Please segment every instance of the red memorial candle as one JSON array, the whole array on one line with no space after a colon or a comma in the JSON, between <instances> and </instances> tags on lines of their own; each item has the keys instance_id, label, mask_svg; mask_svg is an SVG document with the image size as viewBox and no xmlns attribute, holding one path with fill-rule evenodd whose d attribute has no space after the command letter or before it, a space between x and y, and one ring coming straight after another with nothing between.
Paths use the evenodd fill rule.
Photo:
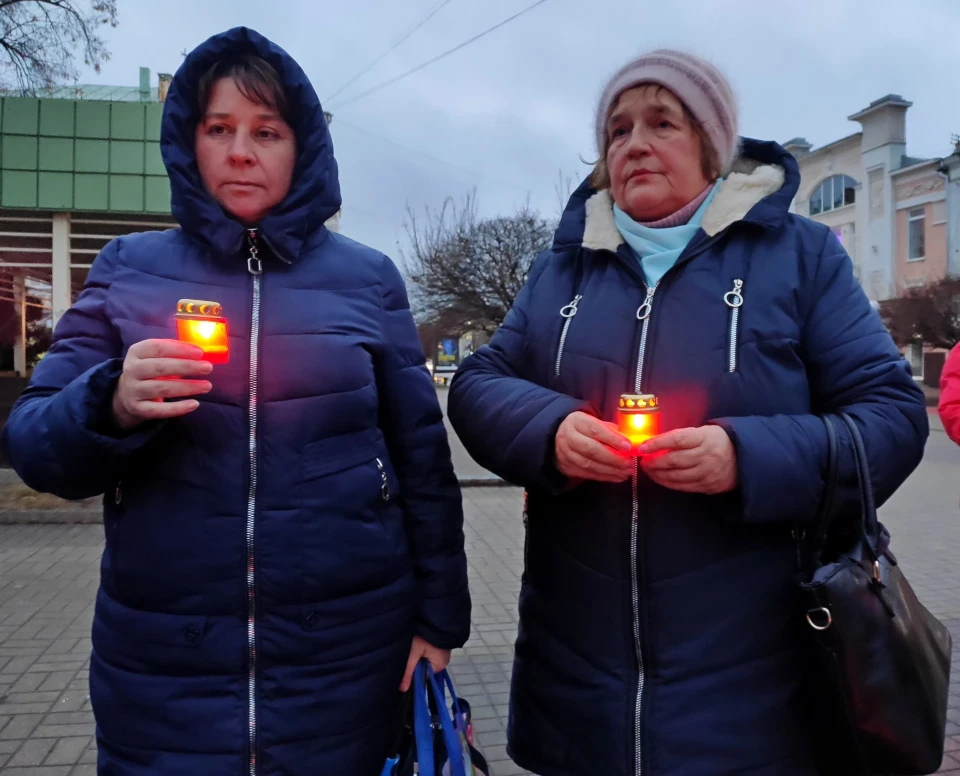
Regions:
<instances>
[{"instance_id":1,"label":"red memorial candle","mask_svg":"<svg viewBox=\"0 0 960 776\"><path fill-rule=\"evenodd\" d=\"M226 320L222 314L222 307L219 303L207 301L185 299L178 302L176 317L177 340L195 345L203 349L205 360L213 364L226 364L229 359L229 346Z\"/></svg>"},{"instance_id":2,"label":"red memorial candle","mask_svg":"<svg viewBox=\"0 0 960 776\"><path fill-rule=\"evenodd\" d=\"M654 395L623 394L620 399L618 411L618 430L631 441L634 448L661 433L661 419L658 398Z\"/></svg>"}]
</instances>

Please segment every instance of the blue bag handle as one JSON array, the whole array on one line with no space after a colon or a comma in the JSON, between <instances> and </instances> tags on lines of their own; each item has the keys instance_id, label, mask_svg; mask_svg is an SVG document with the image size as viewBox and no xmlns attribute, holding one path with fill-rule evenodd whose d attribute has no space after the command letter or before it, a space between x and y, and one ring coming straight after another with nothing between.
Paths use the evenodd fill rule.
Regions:
<instances>
[{"instance_id":1,"label":"blue bag handle","mask_svg":"<svg viewBox=\"0 0 960 776\"><path fill-rule=\"evenodd\" d=\"M458 735L458 729L453 721L447 708L444 690L438 682L438 678L429 663L427 667L428 674L437 704L448 756L451 767L451 776L466 776L466 766L463 760L463 746ZM445 670L440 673L450 682L448 674Z\"/></svg>"},{"instance_id":2,"label":"blue bag handle","mask_svg":"<svg viewBox=\"0 0 960 776\"><path fill-rule=\"evenodd\" d=\"M430 776L435 775L432 733L432 721L428 703L425 666L422 660L415 668L413 686L414 732L416 748L416 756L420 773Z\"/></svg>"},{"instance_id":3,"label":"blue bag handle","mask_svg":"<svg viewBox=\"0 0 960 776\"><path fill-rule=\"evenodd\" d=\"M448 671L444 670L438 677L442 680L441 695L448 689L450 694L450 700L453 707L453 723L456 730L466 736L467 732L466 716L460 709L459 698L456 692L452 678Z\"/></svg>"},{"instance_id":4,"label":"blue bag handle","mask_svg":"<svg viewBox=\"0 0 960 776\"><path fill-rule=\"evenodd\" d=\"M399 757L395 756L387 758L380 776L396 776L396 769L399 763Z\"/></svg>"},{"instance_id":5,"label":"blue bag handle","mask_svg":"<svg viewBox=\"0 0 960 776\"><path fill-rule=\"evenodd\" d=\"M436 776L436 767L434 753L432 720L429 707L428 695L431 689L436 702L438 718L444 738L451 769L451 776L467 776L462 756L462 751L455 727L449 712L446 708L444 694L428 661L423 660L417 665L414 676L414 728L419 766L422 776Z\"/></svg>"}]
</instances>

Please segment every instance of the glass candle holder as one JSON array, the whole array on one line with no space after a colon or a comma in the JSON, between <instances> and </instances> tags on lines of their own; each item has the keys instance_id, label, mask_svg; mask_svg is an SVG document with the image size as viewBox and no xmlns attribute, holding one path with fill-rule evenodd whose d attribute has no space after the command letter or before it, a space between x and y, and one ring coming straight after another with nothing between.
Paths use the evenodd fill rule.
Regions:
<instances>
[{"instance_id":1,"label":"glass candle holder","mask_svg":"<svg viewBox=\"0 0 960 776\"><path fill-rule=\"evenodd\" d=\"M659 402L656 396L651 394L623 394L620 398L618 410L618 429L630 441L634 448L661 433L661 420Z\"/></svg>"},{"instance_id":2,"label":"glass candle holder","mask_svg":"<svg viewBox=\"0 0 960 776\"><path fill-rule=\"evenodd\" d=\"M217 302L185 299L178 301L176 319L177 340L199 346L204 352L204 360L214 364L223 364L229 362L229 345L226 320L222 313L222 306Z\"/></svg>"}]
</instances>

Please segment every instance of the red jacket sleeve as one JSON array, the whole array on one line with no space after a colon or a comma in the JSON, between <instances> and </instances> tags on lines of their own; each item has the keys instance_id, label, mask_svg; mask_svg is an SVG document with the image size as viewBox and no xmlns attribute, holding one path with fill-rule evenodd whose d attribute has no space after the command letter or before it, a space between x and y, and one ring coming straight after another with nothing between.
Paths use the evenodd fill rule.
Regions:
<instances>
[{"instance_id":1,"label":"red jacket sleeve","mask_svg":"<svg viewBox=\"0 0 960 776\"><path fill-rule=\"evenodd\" d=\"M947 435L956 443L960 445L960 345L956 345L951 351L946 361L941 377L940 384L941 392L938 409L940 417Z\"/></svg>"}]
</instances>

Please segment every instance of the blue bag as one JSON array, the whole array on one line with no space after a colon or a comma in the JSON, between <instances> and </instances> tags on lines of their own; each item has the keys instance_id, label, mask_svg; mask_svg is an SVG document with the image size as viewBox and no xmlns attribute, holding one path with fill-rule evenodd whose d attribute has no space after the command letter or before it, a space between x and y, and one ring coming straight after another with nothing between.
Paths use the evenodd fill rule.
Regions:
<instances>
[{"instance_id":1,"label":"blue bag","mask_svg":"<svg viewBox=\"0 0 960 776\"><path fill-rule=\"evenodd\" d=\"M448 672L444 671L435 674L428 661L424 660L416 667L412 688L412 709L405 722L397 754L387 760L381 776L413 776L416 772L423 776L489 776L488 766L484 758L472 745L472 732L469 727L469 703L457 697L453 683ZM450 710L446 707L448 689L450 694Z\"/></svg>"}]
</instances>

